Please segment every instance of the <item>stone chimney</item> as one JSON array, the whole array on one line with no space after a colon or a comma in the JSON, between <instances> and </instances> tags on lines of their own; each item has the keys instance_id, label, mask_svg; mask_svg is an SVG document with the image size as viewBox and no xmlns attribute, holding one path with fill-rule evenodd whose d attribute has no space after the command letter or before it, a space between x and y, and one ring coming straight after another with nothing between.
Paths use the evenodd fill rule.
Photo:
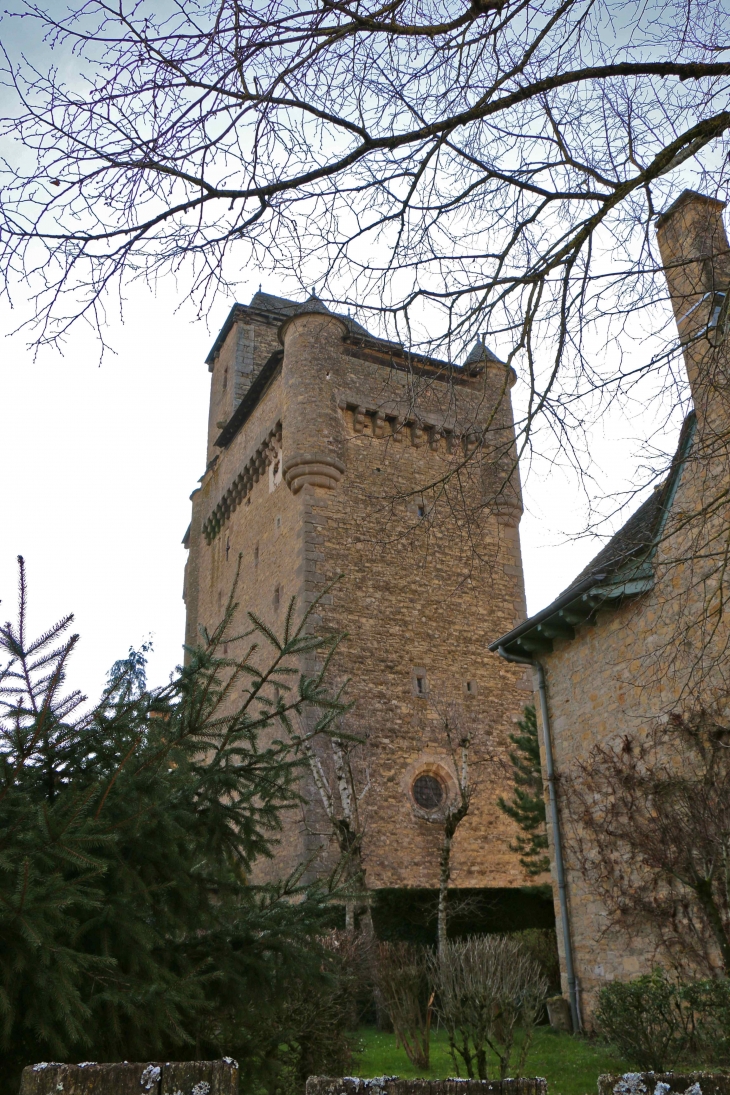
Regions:
<instances>
[{"instance_id":1,"label":"stone chimney","mask_svg":"<svg viewBox=\"0 0 730 1095\"><path fill-rule=\"evenodd\" d=\"M727 314L727 294L730 289L730 248L722 217L726 202L686 189L656 221L657 239L681 342L683 346L686 366L698 419L703 420L714 383L718 359L727 356L727 348L723 346L725 318Z\"/></svg>"}]
</instances>

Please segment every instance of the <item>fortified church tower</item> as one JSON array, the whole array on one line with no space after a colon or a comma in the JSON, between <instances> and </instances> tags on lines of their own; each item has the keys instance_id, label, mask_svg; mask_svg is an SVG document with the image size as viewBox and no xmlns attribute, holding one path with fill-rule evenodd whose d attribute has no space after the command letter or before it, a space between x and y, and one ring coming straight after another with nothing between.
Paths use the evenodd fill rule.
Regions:
<instances>
[{"instance_id":1,"label":"fortified church tower","mask_svg":"<svg viewBox=\"0 0 730 1095\"><path fill-rule=\"evenodd\" d=\"M206 361L212 374L206 470L194 495L185 588L188 644L196 645L199 625L214 626L221 618L241 552L242 566L236 600L279 630L292 594L300 605L310 603L339 574L342 578L322 599L317 624L348 634L332 667L336 679L351 679L347 694L356 702L349 727L368 737L363 772L364 865L369 889L436 888L441 831L437 818L457 791L455 764L444 729L444 717L470 738L470 779L476 785L469 814L458 829L452 856L453 887L510 890L529 882L513 850L514 826L496 805L499 795L511 796L508 736L532 695L522 670L487 653L489 639L521 622L525 612L518 530L521 506L510 395L514 374L479 341L462 367L405 353L399 345L375 338L351 319L331 313L315 296L302 305L260 292L248 304L233 307ZM315 781L303 780L307 807L287 824L274 868L283 873L305 859L331 861L333 849Z\"/></svg>"}]
</instances>

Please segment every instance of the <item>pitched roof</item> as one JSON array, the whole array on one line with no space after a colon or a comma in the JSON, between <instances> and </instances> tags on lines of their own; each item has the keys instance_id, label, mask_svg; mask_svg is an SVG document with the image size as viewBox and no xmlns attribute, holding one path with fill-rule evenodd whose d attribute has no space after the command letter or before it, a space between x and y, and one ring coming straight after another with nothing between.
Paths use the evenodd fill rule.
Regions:
<instances>
[{"instance_id":1,"label":"pitched roof","mask_svg":"<svg viewBox=\"0 0 730 1095\"><path fill-rule=\"evenodd\" d=\"M500 364L504 364L487 346L483 337L479 336L471 350L463 363L465 368L484 362L494 362Z\"/></svg>"},{"instance_id":2,"label":"pitched roof","mask_svg":"<svg viewBox=\"0 0 730 1095\"><path fill-rule=\"evenodd\" d=\"M311 311L311 301L314 300L318 306L316 310L335 315L345 323L351 333L369 338L373 337L363 326L348 316L332 312L312 294L308 302L297 302L259 291L253 296L249 305L235 303L231 308L227 317L205 361L211 368L236 319L244 319L249 311L254 311L280 322L303 310Z\"/></svg>"},{"instance_id":3,"label":"pitched roof","mask_svg":"<svg viewBox=\"0 0 730 1095\"><path fill-rule=\"evenodd\" d=\"M540 653L551 651L553 638L575 638L575 626L587 621L600 608L610 605L616 606L629 597L638 596L652 588L654 583L653 558L673 502L692 439L696 421L694 410L684 420L678 444L667 478L661 483L573 581L551 604L490 644L490 651L505 650L520 657L531 658Z\"/></svg>"}]
</instances>

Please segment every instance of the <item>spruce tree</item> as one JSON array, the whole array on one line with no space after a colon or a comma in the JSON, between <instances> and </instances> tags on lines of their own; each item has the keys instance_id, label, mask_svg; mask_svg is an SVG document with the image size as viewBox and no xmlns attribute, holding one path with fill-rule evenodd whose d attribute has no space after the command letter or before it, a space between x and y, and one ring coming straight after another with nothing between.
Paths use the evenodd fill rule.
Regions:
<instances>
[{"instance_id":1,"label":"spruce tree","mask_svg":"<svg viewBox=\"0 0 730 1095\"><path fill-rule=\"evenodd\" d=\"M523 717L518 723L520 733L510 735L510 740L516 748L509 756L513 767L514 793L510 803L499 797L499 807L520 826L521 830L511 848L520 854L520 862L528 874L533 877L548 871L550 866L549 856L545 854L548 848L545 802L539 748L536 714L534 705L525 706Z\"/></svg>"},{"instance_id":2,"label":"spruce tree","mask_svg":"<svg viewBox=\"0 0 730 1095\"><path fill-rule=\"evenodd\" d=\"M117 662L99 701L88 707L79 692L65 692L67 665L79 636L68 634L73 617L67 616L35 640L28 638L25 569L21 558L18 622L0 627L0 648L6 656L0 679L0 1087L12 1092L24 1065L40 1060L106 1060L235 1055L253 1085L276 1089L296 1053L297 1031L289 1028L281 1004L294 984L308 983L313 993L328 975L329 952L317 942L333 915L328 884L302 885L301 871L273 886L252 886L249 875L256 860L270 855L285 812L298 806L297 776L303 759L292 721L324 734L347 705L325 685L325 670L338 640L310 634L308 612L297 624L292 601L281 638L251 614L241 635L232 626L238 610L232 596L223 619L162 688L146 689L144 648ZM308 676L300 667L315 661L321 667Z\"/></svg>"}]
</instances>

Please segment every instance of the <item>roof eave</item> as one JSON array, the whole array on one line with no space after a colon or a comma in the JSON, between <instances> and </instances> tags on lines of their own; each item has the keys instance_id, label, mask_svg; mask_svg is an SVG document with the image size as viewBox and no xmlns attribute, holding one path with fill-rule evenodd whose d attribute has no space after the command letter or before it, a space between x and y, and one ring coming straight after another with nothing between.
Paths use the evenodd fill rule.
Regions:
<instances>
[{"instance_id":1,"label":"roof eave","mask_svg":"<svg viewBox=\"0 0 730 1095\"><path fill-rule=\"evenodd\" d=\"M615 607L626 600L641 596L654 586L654 576L651 569L643 565L647 560L643 559L611 576L599 572L588 576L581 582L569 589L550 605L489 645L491 652L505 652L525 658L532 659L539 655L552 652L554 639L575 639L576 628L591 622L601 607Z\"/></svg>"}]
</instances>

